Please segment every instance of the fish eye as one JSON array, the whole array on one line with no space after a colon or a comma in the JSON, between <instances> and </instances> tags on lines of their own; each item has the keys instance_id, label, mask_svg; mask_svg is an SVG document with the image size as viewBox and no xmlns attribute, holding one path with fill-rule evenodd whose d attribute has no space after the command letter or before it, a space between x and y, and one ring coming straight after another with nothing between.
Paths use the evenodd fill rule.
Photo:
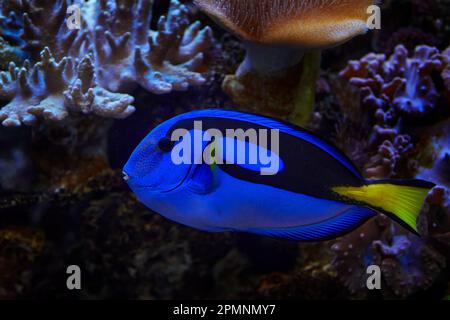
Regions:
<instances>
[{"instance_id":1,"label":"fish eye","mask_svg":"<svg viewBox=\"0 0 450 320\"><path fill-rule=\"evenodd\" d=\"M170 139L166 137L164 137L160 139L158 143L158 148L163 152L169 152L173 149L174 145L174 142Z\"/></svg>"}]
</instances>

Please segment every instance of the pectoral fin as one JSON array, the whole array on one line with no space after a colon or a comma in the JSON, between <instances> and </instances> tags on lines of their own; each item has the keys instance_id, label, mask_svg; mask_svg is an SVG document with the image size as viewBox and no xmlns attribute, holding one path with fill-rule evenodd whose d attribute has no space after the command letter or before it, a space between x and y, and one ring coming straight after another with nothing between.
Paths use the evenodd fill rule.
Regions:
<instances>
[{"instance_id":1,"label":"pectoral fin","mask_svg":"<svg viewBox=\"0 0 450 320\"><path fill-rule=\"evenodd\" d=\"M213 191L217 186L217 180L213 171L217 170L214 165L210 165L203 163L195 166L191 175L188 179L186 183L186 187L191 191L197 194L207 194Z\"/></svg>"}]
</instances>

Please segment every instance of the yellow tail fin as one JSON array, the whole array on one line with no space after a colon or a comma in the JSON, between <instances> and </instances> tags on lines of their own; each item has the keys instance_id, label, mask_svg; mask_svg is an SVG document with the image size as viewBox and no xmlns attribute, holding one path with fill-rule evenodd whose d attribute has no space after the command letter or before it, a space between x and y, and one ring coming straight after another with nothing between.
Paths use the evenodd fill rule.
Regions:
<instances>
[{"instance_id":1,"label":"yellow tail fin","mask_svg":"<svg viewBox=\"0 0 450 320\"><path fill-rule=\"evenodd\" d=\"M416 221L425 200L430 189L434 187L434 184L419 180L413 180L411 181L405 181L393 182L387 181L379 182L358 187L353 187L339 186L332 189L336 193L350 200L369 205L386 213L392 215L417 233L417 226Z\"/></svg>"}]
</instances>

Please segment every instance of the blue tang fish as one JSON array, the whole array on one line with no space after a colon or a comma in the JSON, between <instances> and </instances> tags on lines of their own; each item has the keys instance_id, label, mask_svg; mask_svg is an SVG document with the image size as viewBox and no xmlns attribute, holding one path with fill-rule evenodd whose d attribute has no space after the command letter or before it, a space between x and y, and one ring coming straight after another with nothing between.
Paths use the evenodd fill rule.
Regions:
<instances>
[{"instance_id":1,"label":"blue tang fish","mask_svg":"<svg viewBox=\"0 0 450 320\"><path fill-rule=\"evenodd\" d=\"M434 184L419 180L367 181L346 156L335 147L302 128L268 117L234 111L216 110L202 110L179 115L163 123L150 132L134 151L124 168L124 178L139 200L152 210L173 221L198 229L211 232L235 231L296 240L313 241L335 238L351 231L379 213L384 213L411 231L417 232L416 220L427 194ZM250 139L229 138L228 129L255 130L265 130L278 133L276 143L260 143ZM244 157L246 161L234 161L243 151L264 151L277 164L274 171L266 170L269 164L261 159L251 162L248 156ZM174 160L173 155L183 142L204 153L192 152L187 158L191 160L180 163ZM190 137L203 133L206 138L210 128L217 134L195 146ZM209 152L211 161L196 161ZM185 133L179 135L178 140L173 137L175 132Z\"/></svg>"}]
</instances>

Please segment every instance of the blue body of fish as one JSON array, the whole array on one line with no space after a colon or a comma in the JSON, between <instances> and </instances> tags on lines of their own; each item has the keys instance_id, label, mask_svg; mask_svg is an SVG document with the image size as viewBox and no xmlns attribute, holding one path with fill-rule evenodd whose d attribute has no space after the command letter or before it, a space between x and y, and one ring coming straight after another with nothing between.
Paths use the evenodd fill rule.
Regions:
<instances>
[{"instance_id":1,"label":"blue body of fish","mask_svg":"<svg viewBox=\"0 0 450 320\"><path fill-rule=\"evenodd\" d=\"M210 232L230 231L247 232L270 236L299 240L322 240L336 237L352 230L379 212L384 212L382 208L345 198L333 191L334 187L344 186L354 188L363 188L371 183L364 180L354 165L335 147L307 131L277 120L261 116L233 111L215 110L203 110L180 115L163 123L153 130L140 144L133 153L124 168L124 173L130 187L141 201L151 209L169 219L191 227ZM194 152L190 155L191 163L174 163L173 152L185 137L173 142L173 134L180 129L187 135L204 134L211 128L224 135L222 141L216 139L204 140L200 146L202 153L213 143L227 146L228 150L216 148L212 155L215 159L212 164L197 161L200 154ZM226 133L226 129L259 130L277 131L278 145L275 153L273 146L245 140L233 139L234 145L223 143L230 140ZM247 157L245 163L234 163L240 152L251 150L265 150L272 160L277 160L276 171L263 174L269 165L260 159L250 164ZM400 184L429 190L433 184L414 181ZM202 123L202 129L195 128L196 123ZM235 151L233 157L228 154L231 148Z\"/></svg>"}]
</instances>

